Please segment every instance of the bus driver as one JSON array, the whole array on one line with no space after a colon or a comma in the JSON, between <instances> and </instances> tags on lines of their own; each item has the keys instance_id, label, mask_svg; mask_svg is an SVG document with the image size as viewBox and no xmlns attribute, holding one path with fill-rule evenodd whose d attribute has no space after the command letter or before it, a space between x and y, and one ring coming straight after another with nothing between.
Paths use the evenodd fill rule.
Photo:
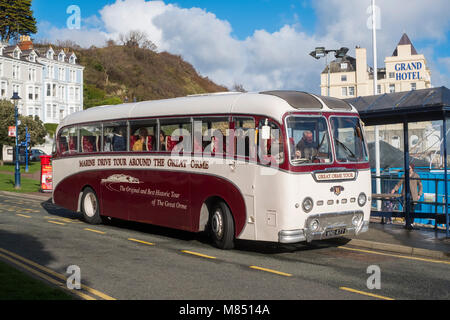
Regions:
<instances>
[{"instance_id":1,"label":"bus driver","mask_svg":"<svg viewBox=\"0 0 450 320\"><path fill-rule=\"evenodd\" d=\"M304 159L312 160L313 157L317 156L318 151L317 149L317 145L314 141L313 138L313 134L311 131L307 130L308 131L304 131L302 139L297 143L295 155L297 159L303 158Z\"/></svg>"}]
</instances>

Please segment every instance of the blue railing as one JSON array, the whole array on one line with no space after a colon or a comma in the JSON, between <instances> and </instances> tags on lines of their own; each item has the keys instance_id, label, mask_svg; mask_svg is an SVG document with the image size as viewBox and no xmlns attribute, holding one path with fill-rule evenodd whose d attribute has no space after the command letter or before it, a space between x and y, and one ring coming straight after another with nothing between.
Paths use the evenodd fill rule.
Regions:
<instances>
[{"instance_id":1,"label":"blue railing","mask_svg":"<svg viewBox=\"0 0 450 320\"><path fill-rule=\"evenodd\" d=\"M443 170L433 170L416 168L415 172L421 177L419 178L409 178L412 180L420 180L423 188L423 193L418 201L413 201L415 209L412 217L416 223L432 225L436 228L439 226L446 227L445 202L445 182ZM377 208L377 202L380 197L373 195L372 206L372 216L391 217L400 217L405 218L404 201L404 196L392 197L390 200L387 195L390 194L395 185L400 181L403 181L404 171L398 168L392 168L389 170L384 170L379 177L372 174L372 188L374 195L376 188L376 180L378 177L381 181L381 192L384 196L382 202L381 212ZM396 192L402 195L402 188ZM450 181L446 182L450 191Z\"/></svg>"}]
</instances>

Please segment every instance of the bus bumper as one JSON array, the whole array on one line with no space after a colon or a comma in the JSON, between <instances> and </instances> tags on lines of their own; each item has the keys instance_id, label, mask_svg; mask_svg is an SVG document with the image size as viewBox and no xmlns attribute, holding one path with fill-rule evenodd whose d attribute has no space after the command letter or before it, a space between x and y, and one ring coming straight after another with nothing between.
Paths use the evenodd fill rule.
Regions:
<instances>
[{"instance_id":1,"label":"bus bumper","mask_svg":"<svg viewBox=\"0 0 450 320\"><path fill-rule=\"evenodd\" d=\"M309 228L292 230L281 230L278 235L279 241L281 243L294 243L307 241L308 242L315 240L322 240L341 237L358 235L369 230L369 221L363 221L364 216L362 211L353 211L355 212L334 213L324 214L312 216L307 219L305 225Z\"/></svg>"}]
</instances>

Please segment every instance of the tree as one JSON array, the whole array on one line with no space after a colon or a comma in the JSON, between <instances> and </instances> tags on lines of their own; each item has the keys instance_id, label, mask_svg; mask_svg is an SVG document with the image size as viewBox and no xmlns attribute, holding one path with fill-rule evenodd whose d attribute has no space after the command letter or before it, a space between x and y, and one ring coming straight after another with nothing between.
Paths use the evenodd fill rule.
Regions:
<instances>
[{"instance_id":1,"label":"tree","mask_svg":"<svg viewBox=\"0 0 450 320\"><path fill-rule=\"evenodd\" d=\"M15 109L12 103L6 100L0 100L0 162L4 161L3 160L3 145L15 146L15 137L8 137L8 126L15 126ZM19 115L19 120L21 121L21 125L19 125L19 140L24 141L25 139L26 127L28 127L28 131L31 137L30 142L30 147L40 144L44 144L47 132L41 120L37 117L27 116L23 116Z\"/></svg>"},{"instance_id":2,"label":"tree","mask_svg":"<svg viewBox=\"0 0 450 320\"><path fill-rule=\"evenodd\" d=\"M234 84L232 88L232 91L245 93L247 92L244 88L242 84Z\"/></svg>"},{"instance_id":3,"label":"tree","mask_svg":"<svg viewBox=\"0 0 450 320\"><path fill-rule=\"evenodd\" d=\"M37 33L36 21L33 15L33 11L31 9L31 0L0 0L0 39L5 42L9 42L12 38L18 40L20 35L28 35Z\"/></svg>"},{"instance_id":4,"label":"tree","mask_svg":"<svg viewBox=\"0 0 450 320\"><path fill-rule=\"evenodd\" d=\"M152 51L156 51L157 47L152 41L148 39L148 37L146 33L138 30L134 30L130 31L126 34L120 34L119 37L119 41L125 46L132 48L138 48L147 49Z\"/></svg>"}]
</instances>

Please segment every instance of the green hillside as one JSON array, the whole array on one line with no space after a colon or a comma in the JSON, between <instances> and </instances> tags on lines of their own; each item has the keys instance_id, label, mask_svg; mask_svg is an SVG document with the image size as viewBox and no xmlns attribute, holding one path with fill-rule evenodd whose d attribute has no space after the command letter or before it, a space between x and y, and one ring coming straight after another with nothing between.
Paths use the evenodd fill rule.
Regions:
<instances>
[{"instance_id":1,"label":"green hillside","mask_svg":"<svg viewBox=\"0 0 450 320\"><path fill-rule=\"evenodd\" d=\"M164 52L158 53L149 49L135 46L118 45L110 42L106 47L101 48L93 47L86 49L73 45L69 48L66 43L65 47L52 45L57 53L60 49L74 50L78 58L77 62L85 67L84 74L84 109L95 106L110 104L118 104L128 100L128 102L161 99L179 97L194 94L228 91L225 87L217 85L207 78L199 75L193 67L179 56ZM42 43L34 47L43 47Z\"/></svg>"}]
</instances>

